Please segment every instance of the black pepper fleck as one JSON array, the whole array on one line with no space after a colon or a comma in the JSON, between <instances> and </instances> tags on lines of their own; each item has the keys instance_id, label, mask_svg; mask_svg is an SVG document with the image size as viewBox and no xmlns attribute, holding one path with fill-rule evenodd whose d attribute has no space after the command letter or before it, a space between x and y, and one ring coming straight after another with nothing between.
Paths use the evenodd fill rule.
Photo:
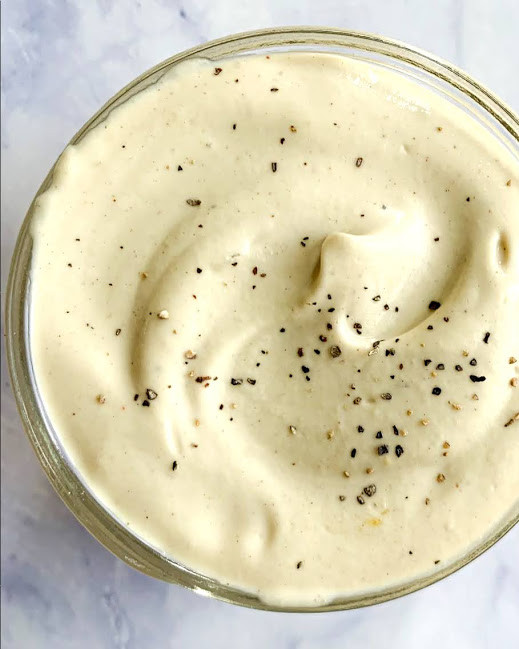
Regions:
<instances>
[{"instance_id":1,"label":"black pepper fleck","mask_svg":"<svg viewBox=\"0 0 519 649\"><path fill-rule=\"evenodd\" d=\"M364 494L369 497L372 497L376 492L376 485L372 484L370 484L363 489Z\"/></svg>"},{"instance_id":2,"label":"black pepper fleck","mask_svg":"<svg viewBox=\"0 0 519 649\"><path fill-rule=\"evenodd\" d=\"M332 358L336 358L340 356L342 353L342 352L339 346L335 345L331 346L329 351Z\"/></svg>"}]
</instances>

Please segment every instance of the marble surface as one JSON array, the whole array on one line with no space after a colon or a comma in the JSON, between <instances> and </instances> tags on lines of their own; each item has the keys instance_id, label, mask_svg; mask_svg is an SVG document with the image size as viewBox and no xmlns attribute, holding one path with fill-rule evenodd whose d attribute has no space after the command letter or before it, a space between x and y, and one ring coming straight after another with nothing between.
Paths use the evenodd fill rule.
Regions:
<instances>
[{"instance_id":1,"label":"marble surface","mask_svg":"<svg viewBox=\"0 0 519 649\"><path fill-rule=\"evenodd\" d=\"M320 615L270 614L233 607L145 577L109 554L79 525L51 489L23 433L11 395L5 362L2 356L2 648L7 649L135 649L215 647L279 647L284 649L391 648L511 649L519 646L519 528L512 531L493 549L454 576L419 593L369 609ZM418 0L265 0L254 2L239 0L7 0L2 3L2 290L19 224L39 183L67 140L106 99L143 70L181 49L228 33L262 27L293 24L329 25L375 32L406 41L453 61L487 84L517 111L519 107L517 28L519 24L518 0L437 0L429 3Z\"/></svg>"}]
</instances>

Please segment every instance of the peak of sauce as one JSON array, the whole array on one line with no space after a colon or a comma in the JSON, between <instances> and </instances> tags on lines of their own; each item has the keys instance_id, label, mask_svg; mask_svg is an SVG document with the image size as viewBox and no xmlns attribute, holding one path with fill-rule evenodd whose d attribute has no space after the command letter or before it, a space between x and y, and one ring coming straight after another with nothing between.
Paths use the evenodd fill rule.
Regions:
<instances>
[{"instance_id":1,"label":"peak of sauce","mask_svg":"<svg viewBox=\"0 0 519 649\"><path fill-rule=\"evenodd\" d=\"M115 110L104 121L62 155L50 189L39 198L33 223L34 246L31 304L31 350L38 386L47 412L66 451L86 484L114 515L153 547L199 572L254 593L269 603L309 605L398 584L442 568L479 543L517 504L519 489L519 390L517 386L519 347L519 178L517 160L456 107L393 72L335 55L295 53L184 63Z\"/></svg>"}]
</instances>

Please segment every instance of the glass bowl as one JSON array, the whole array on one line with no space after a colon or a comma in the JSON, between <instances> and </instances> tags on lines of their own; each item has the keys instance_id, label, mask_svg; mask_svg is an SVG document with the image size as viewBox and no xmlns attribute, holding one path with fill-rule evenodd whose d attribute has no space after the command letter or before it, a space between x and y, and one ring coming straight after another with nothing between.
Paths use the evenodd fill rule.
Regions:
<instances>
[{"instance_id":1,"label":"glass bowl","mask_svg":"<svg viewBox=\"0 0 519 649\"><path fill-rule=\"evenodd\" d=\"M14 393L26 433L51 484L67 506L88 531L109 550L131 566L151 576L186 587L201 594L256 609L306 612L341 610L376 604L415 591L439 580L464 566L490 547L519 521L519 503L505 520L501 520L482 542L461 558L424 577L382 589L343 597L324 605L314 607L272 606L244 591L221 583L189 569L151 547L120 523L95 497L67 459L66 452L46 415L37 387L31 361L30 346L30 310L32 237L30 227L34 206L34 200L21 227L12 261L8 286L6 312L7 354ZM152 68L130 83L105 104L71 139L70 144L76 144L113 109L154 82L164 73L182 61L196 57L220 60L229 57L260 52L309 51L331 52L370 62L374 65L390 69L441 95L464 110L468 119L474 119L495 137L519 159L519 121L517 116L494 95L459 69L427 53L398 42L378 36L329 28L298 27L263 30L235 35L207 43L174 56ZM39 189L37 197L48 188L53 177L54 166Z\"/></svg>"}]
</instances>

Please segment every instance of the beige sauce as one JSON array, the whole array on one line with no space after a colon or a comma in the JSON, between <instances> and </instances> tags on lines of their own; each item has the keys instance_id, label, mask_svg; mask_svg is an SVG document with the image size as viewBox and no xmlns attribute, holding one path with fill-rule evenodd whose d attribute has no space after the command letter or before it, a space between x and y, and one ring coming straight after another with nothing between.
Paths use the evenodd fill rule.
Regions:
<instances>
[{"instance_id":1,"label":"beige sauce","mask_svg":"<svg viewBox=\"0 0 519 649\"><path fill-rule=\"evenodd\" d=\"M158 550L195 570L257 594L269 603L312 605L353 593L386 587L441 569L477 544L518 505L519 486L519 385L519 197L518 160L456 108L391 72L337 56L299 53L185 63L109 115L108 119L62 155L50 190L39 199L34 223L35 249L32 278L32 352L37 380L49 416L85 483L117 518Z\"/></svg>"}]
</instances>

